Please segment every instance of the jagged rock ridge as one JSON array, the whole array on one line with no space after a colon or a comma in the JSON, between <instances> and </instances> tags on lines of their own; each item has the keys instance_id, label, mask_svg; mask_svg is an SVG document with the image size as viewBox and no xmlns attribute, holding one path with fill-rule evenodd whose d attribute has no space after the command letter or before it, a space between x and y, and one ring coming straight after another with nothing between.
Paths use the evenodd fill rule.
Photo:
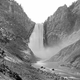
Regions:
<instances>
[{"instance_id":1,"label":"jagged rock ridge","mask_svg":"<svg viewBox=\"0 0 80 80\"><path fill-rule=\"evenodd\" d=\"M57 79L61 80L67 79L60 76L54 73L46 72L39 69L34 68L31 63L36 63L39 59L37 58L37 54L33 53L33 52L29 47L28 45L30 40L30 37L35 27L35 22L31 21L28 17L24 12L20 5L19 5L13 0L0 0L0 72L2 76L6 79L19 80L50 80ZM76 27L76 25L79 25L79 15L78 17L79 12L77 13L75 13L74 6L67 8L67 6L63 6L65 7L60 7L56 13L47 20L44 24L40 24L42 28L41 29L42 33L38 35L41 36L37 38L41 38L41 43L39 48L43 48L50 47L57 45L61 42L65 40L65 37L70 38L67 40L71 39L70 35L72 34L72 36L75 34L75 37L77 35L78 37L79 33L80 32L77 32L79 28L79 26ZM67 62L71 61L69 59L67 60L66 58L66 62ZM41 58L42 56L44 59L45 53L43 57L43 54L43 52ZM76 41L75 39L74 42L78 41L79 37ZM44 36L42 36L43 34L43 29L44 31ZM75 4L79 3L80 2L76 2ZM69 42L68 45L69 43L73 44L74 43ZM41 27L38 25L37 23L38 27ZM43 45L43 41L44 39L44 43ZM75 32L76 32L76 34L75 33L72 33ZM73 40L74 38L74 37L72 38ZM37 45L33 46L36 47L36 46ZM67 44L66 48L68 46ZM48 53L50 51L49 49ZM45 56L48 57L48 56L49 55ZM65 27L68 26L67 28ZM61 49L62 50L63 46ZM76 4L75 6L77 6ZM45 52L45 49L44 50Z\"/></svg>"},{"instance_id":2,"label":"jagged rock ridge","mask_svg":"<svg viewBox=\"0 0 80 80\"><path fill-rule=\"evenodd\" d=\"M62 47L62 48L59 52L52 56L49 60L48 60L44 62L48 64L46 65L54 64L59 66L58 68L62 70L62 69L66 72L68 72L72 74L76 73L75 74L75 75L80 76L80 35L79 37L80 33L80 2L79 0L75 2L70 6L68 7L65 5L61 7L59 7L57 11L45 21L43 25L44 29L44 43L45 47L52 47L58 45L58 46L61 45L60 48ZM51 66L54 67L54 66L55 65Z\"/></svg>"},{"instance_id":3,"label":"jagged rock ridge","mask_svg":"<svg viewBox=\"0 0 80 80\"><path fill-rule=\"evenodd\" d=\"M73 32L78 30L79 28L79 18L80 20L78 6L80 5L79 2L79 1L74 3L69 7L68 7L65 5L61 7L58 8L58 9L52 16L48 17L48 18L44 23L44 45L51 45L49 46L53 45L52 46L58 43L58 42L62 41L62 39L68 36L73 33ZM74 12L75 11L77 12ZM54 41L54 44L53 43Z\"/></svg>"}]
</instances>

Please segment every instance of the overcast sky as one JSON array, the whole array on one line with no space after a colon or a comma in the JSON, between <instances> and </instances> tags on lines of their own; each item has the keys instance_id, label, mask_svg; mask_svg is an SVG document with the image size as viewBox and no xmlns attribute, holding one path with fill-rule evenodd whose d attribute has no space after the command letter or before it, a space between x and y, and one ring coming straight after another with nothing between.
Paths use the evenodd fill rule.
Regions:
<instances>
[{"instance_id":1,"label":"overcast sky","mask_svg":"<svg viewBox=\"0 0 80 80\"><path fill-rule=\"evenodd\" d=\"M20 4L21 4L24 10L28 16L31 20L37 23L42 23L43 22L51 15L57 10L57 8L65 4L68 6L72 4L72 2L77 1L75 0L14 0L16 1Z\"/></svg>"}]
</instances>

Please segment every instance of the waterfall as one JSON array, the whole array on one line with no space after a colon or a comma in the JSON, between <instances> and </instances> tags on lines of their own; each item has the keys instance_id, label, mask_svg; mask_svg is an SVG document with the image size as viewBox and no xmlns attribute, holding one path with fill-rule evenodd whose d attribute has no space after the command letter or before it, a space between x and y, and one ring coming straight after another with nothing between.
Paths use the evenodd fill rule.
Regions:
<instances>
[{"instance_id":1,"label":"waterfall","mask_svg":"<svg viewBox=\"0 0 80 80\"><path fill-rule=\"evenodd\" d=\"M30 41L29 46L30 48L33 52L35 56L39 58L43 61L50 59L52 57L58 53L59 53L60 50L74 43L80 39L79 34L80 36L80 30L76 31L75 31L70 35L69 36L64 38L64 39L61 40L63 41L59 43L61 44L58 44L52 47L45 48L43 45L43 25L41 24L36 24L34 29L33 32L30 37Z\"/></svg>"}]
</instances>

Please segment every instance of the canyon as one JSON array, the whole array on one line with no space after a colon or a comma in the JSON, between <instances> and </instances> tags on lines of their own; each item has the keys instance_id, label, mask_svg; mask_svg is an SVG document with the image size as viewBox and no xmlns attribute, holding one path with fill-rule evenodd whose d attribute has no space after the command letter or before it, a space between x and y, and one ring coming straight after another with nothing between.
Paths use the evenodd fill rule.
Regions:
<instances>
[{"instance_id":1,"label":"canyon","mask_svg":"<svg viewBox=\"0 0 80 80\"><path fill-rule=\"evenodd\" d=\"M16 1L12 0L0 0L0 70L1 76L5 78L4 80L9 80L7 79L14 80L66 80L71 80L73 77L73 80L78 80L80 79L79 75L80 77L80 1L73 2L71 6L67 7L67 5L64 5L58 8L55 13L48 17L47 20L46 19L44 23L36 23L29 18L24 11L21 6ZM40 68L43 67L45 68L45 70ZM51 68L55 70L52 72ZM50 69L49 70L49 71L46 70Z\"/></svg>"}]
</instances>

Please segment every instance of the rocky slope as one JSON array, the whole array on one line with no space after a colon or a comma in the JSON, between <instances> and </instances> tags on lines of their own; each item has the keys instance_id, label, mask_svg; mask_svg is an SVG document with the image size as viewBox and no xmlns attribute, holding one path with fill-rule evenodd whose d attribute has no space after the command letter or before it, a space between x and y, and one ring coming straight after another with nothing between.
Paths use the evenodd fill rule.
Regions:
<instances>
[{"instance_id":1,"label":"rocky slope","mask_svg":"<svg viewBox=\"0 0 80 80\"><path fill-rule=\"evenodd\" d=\"M0 0L0 47L5 50L7 51L5 52L7 52L15 56L15 55L21 59L23 59L20 57L26 55L24 54L25 55L20 55L21 51L23 51L29 49L30 52L30 49L28 47L27 42L28 44L30 34L31 34L34 27L35 23L30 20L24 12L22 8L14 1L6 0Z\"/></svg>"},{"instance_id":2,"label":"rocky slope","mask_svg":"<svg viewBox=\"0 0 80 80\"><path fill-rule=\"evenodd\" d=\"M32 63L36 62L37 58L34 55L30 48L28 47L29 39L30 36L33 31L35 24L35 22L31 21L25 13L20 5L18 5L18 3L13 0L0 0L0 77L1 75L0 80L31 80L33 79L28 79L28 77L25 78L25 74L24 77L20 75L24 75L22 74L24 73L26 74L28 68L25 67L28 66L30 67L31 63ZM23 71L27 70L26 71L26 72ZM20 72L24 72L22 73Z\"/></svg>"},{"instance_id":3,"label":"rocky slope","mask_svg":"<svg viewBox=\"0 0 80 80\"><path fill-rule=\"evenodd\" d=\"M44 29L44 46L48 48L49 47L53 48L53 50L55 46L59 46L60 52L57 47L56 51L57 50L58 50L57 54L56 52L54 53L53 51L53 56L48 60L43 62L47 64L47 68L49 64L50 65L53 67L54 67L54 63L57 67L55 67L55 68L63 70L65 72L66 72L76 75L80 76L80 2L79 0L75 2L70 6L68 7L65 5L61 7L59 7L57 11L45 21L43 25Z\"/></svg>"},{"instance_id":4,"label":"rocky slope","mask_svg":"<svg viewBox=\"0 0 80 80\"><path fill-rule=\"evenodd\" d=\"M69 68L70 70L73 65L79 66L79 45L80 41L79 34L80 36L79 19L79 11L80 1L78 1L74 3L69 7L65 6L67 5L61 7L50 17L42 24L37 24L29 19L22 8L16 1L12 0L0 0L0 78L1 78L0 80L72 80L72 79L68 77L66 78L58 73L54 72L50 72L42 70L39 68L35 68L33 67L33 63L37 65L38 61L44 61L44 63L48 63L52 62L54 64L53 62L57 63L59 63L58 66L63 67L61 68L70 66ZM75 69L77 70L78 67ZM67 70L66 67L65 69ZM65 72L67 72L66 70ZM75 54L76 53L78 54ZM41 64L40 65L41 67Z\"/></svg>"},{"instance_id":5,"label":"rocky slope","mask_svg":"<svg viewBox=\"0 0 80 80\"><path fill-rule=\"evenodd\" d=\"M74 3L69 7L68 7L65 5L58 8L58 9L52 16L48 17L49 18L45 21L43 27L44 25L44 45L49 46L53 46L58 44L62 42L62 40L69 36L70 35L74 32L78 31L79 29L79 19L80 21L79 13L80 15L79 11L80 1L78 1Z\"/></svg>"},{"instance_id":6,"label":"rocky slope","mask_svg":"<svg viewBox=\"0 0 80 80\"><path fill-rule=\"evenodd\" d=\"M79 47L79 43L80 37L79 38L80 32L79 22L80 16L79 18L80 12L79 14L80 9L79 11L80 7L79 9L80 5L80 1L78 0L78 1L73 3L70 7L68 7L65 5L59 8L58 9L54 14L45 21L43 26L44 28L44 46L45 44L48 48L48 46L53 47L56 45L58 45L58 44L62 46L60 47L64 46L63 47L57 55L59 55L64 54L65 57L66 53L65 55L64 52L67 53L67 51L74 49L74 46L73 48L74 44L76 48L77 47ZM68 54L71 53L70 51ZM75 49L76 50L78 48ZM77 45L78 43L78 46Z\"/></svg>"},{"instance_id":7,"label":"rocky slope","mask_svg":"<svg viewBox=\"0 0 80 80\"><path fill-rule=\"evenodd\" d=\"M43 71L39 69L37 69L33 67L32 68L32 63L36 63L36 62L38 59L31 50L28 45L29 41L30 41L29 39L32 33L35 26L35 22L31 21L25 13L20 5L16 4L18 3L12 0L0 0L0 80L45 80L62 79L66 79L64 78L59 76L54 73L52 74L53 73Z\"/></svg>"},{"instance_id":8,"label":"rocky slope","mask_svg":"<svg viewBox=\"0 0 80 80\"><path fill-rule=\"evenodd\" d=\"M80 2L79 0L75 2L70 6L68 8L65 4L64 6L58 8L58 10L43 23L43 27L40 27L43 29L38 29L38 27L42 24L38 24L36 29L36 27L35 26L35 30L38 31L38 32L36 32L33 40L31 44L33 44L30 47L31 49L37 57L41 58L42 61L40 61L36 64L43 65L46 67L51 67L49 68L54 67L56 69L62 70L64 72L69 74L67 75L72 75L80 78L79 75L80 77L80 52L79 54L80 50ZM36 46L36 47L33 46L37 45ZM38 38L35 37L37 36ZM39 34L37 33L39 32ZM43 32L43 36L42 34Z\"/></svg>"}]
</instances>

